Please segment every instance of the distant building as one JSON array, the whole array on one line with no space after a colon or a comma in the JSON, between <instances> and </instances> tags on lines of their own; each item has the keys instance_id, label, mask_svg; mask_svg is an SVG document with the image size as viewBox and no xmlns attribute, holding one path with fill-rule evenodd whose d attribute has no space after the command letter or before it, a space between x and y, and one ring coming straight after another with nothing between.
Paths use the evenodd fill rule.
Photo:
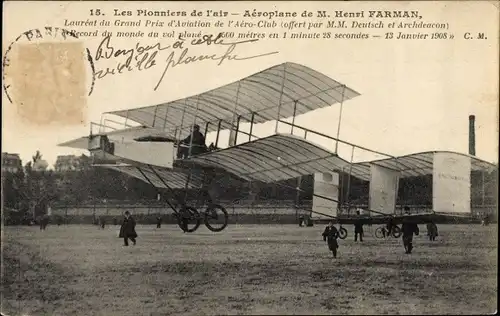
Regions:
<instances>
[{"instance_id":1,"label":"distant building","mask_svg":"<svg viewBox=\"0 0 500 316\"><path fill-rule=\"evenodd\" d=\"M19 154L15 154L7 153L3 152L5 153L2 153L2 172L10 172L14 173L20 170L22 170L22 162L20 157Z\"/></svg>"},{"instance_id":2,"label":"distant building","mask_svg":"<svg viewBox=\"0 0 500 316\"><path fill-rule=\"evenodd\" d=\"M54 168L56 172L63 172L81 170L82 166L83 168L84 159L88 159L89 158L83 155L82 156L68 155L61 155L59 156L58 156L55 163Z\"/></svg>"}]
</instances>

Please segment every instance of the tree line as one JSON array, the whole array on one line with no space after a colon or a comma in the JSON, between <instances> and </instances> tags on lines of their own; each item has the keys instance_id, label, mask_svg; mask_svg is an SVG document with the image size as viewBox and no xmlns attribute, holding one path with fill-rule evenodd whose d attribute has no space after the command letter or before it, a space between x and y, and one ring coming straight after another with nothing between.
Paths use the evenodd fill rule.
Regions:
<instances>
[{"instance_id":1,"label":"tree line","mask_svg":"<svg viewBox=\"0 0 500 316\"><path fill-rule=\"evenodd\" d=\"M184 194L190 199L195 199L200 192L179 190L172 192L155 188L148 183L120 172L109 169L92 167L92 158L83 155L79 158L80 162L78 170L59 172L37 167L43 156L37 151L30 161L20 170L15 173L4 172L2 176L3 198L4 207L30 214L44 214L48 206L55 203L59 204L74 205L94 203L101 203L112 200L124 200L132 202L151 201L156 200L159 192L163 198L171 198L173 194ZM301 200L311 200L313 196L314 179L312 175L302 177L300 183L301 192L297 194L296 188L298 184L297 179L291 179L277 183L253 183L249 184L228 176L223 179L225 191L222 195L222 199L227 200L247 199L250 194L256 200L297 200L300 204ZM432 205L432 176L402 179L399 183L398 203L424 205ZM483 204L496 204L498 172L496 168L495 172L486 174L484 186L481 182L484 176L474 172L471 179L472 184L471 193L472 203L478 205ZM368 205L369 183L343 174L340 178L340 195L339 199L342 203L349 202L355 204ZM349 190L345 189L349 182Z\"/></svg>"}]
</instances>

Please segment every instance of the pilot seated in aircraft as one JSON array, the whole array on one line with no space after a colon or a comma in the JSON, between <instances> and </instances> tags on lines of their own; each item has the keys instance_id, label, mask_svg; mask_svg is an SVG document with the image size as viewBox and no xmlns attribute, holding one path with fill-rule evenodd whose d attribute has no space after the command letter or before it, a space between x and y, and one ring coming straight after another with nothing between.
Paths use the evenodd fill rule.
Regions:
<instances>
[{"instance_id":1,"label":"pilot seated in aircraft","mask_svg":"<svg viewBox=\"0 0 500 316\"><path fill-rule=\"evenodd\" d=\"M325 229L322 235L324 241L327 241L329 249L332 253L335 259L337 256L337 250L339 247L337 239L338 239L339 235L339 233L337 229L333 224L333 222L330 222L328 226Z\"/></svg>"},{"instance_id":2,"label":"pilot seated in aircraft","mask_svg":"<svg viewBox=\"0 0 500 316\"><path fill-rule=\"evenodd\" d=\"M216 146L215 146L213 142L209 145L208 150L209 152L214 151L220 149Z\"/></svg>"},{"instance_id":3,"label":"pilot seated in aircraft","mask_svg":"<svg viewBox=\"0 0 500 316\"><path fill-rule=\"evenodd\" d=\"M205 142L205 137L200 131L199 125L194 124L192 132L188 137L181 141L181 145L179 147L178 154L178 158L183 159L188 157L190 152L190 145L191 147L191 155L195 155L205 153L207 149Z\"/></svg>"}]
</instances>

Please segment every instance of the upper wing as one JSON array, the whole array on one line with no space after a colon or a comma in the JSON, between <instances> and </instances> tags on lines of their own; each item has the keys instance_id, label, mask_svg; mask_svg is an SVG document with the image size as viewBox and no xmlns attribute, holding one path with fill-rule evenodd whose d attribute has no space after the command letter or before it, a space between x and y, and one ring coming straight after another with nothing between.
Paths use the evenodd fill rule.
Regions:
<instances>
[{"instance_id":1,"label":"upper wing","mask_svg":"<svg viewBox=\"0 0 500 316\"><path fill-rule=\"evenodd\" d=\"M233 115L240 116L240 122L252 121L252 113L257 113L253 117L253 123L263 123L270 120L282 119L301 114L348 100L360 94L323 74L305 66L289 62L274 66L232 83L197 95L161 104L132 109L109 112L107 113L120 116L147 126L165 130L172 134L177 130L181 130L180 138L189 133L189 128L193 123L202 124L210 123L207 127L207 132L216 131L218 127L219 120L223 120L221 124L221 129L232 128L232 121Z\"/></svg>"}]
</instances>

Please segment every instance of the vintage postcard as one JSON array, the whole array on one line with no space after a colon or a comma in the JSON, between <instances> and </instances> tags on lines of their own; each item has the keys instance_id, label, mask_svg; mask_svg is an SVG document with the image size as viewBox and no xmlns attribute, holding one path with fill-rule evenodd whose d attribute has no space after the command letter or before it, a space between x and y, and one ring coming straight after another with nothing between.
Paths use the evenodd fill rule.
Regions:
<instances>
[{"instance_id":1,"label":"vintage postcard","mask_svg":"<svg viewBox=\"0 0 500 316\"><path fill-rule=\"evenodd\" d=\"M88 315L431 314L491 314L497 310L499 87L499 1L7 1L3 3L2 66L2 315Z\"/></svg>"}]
</instances>

